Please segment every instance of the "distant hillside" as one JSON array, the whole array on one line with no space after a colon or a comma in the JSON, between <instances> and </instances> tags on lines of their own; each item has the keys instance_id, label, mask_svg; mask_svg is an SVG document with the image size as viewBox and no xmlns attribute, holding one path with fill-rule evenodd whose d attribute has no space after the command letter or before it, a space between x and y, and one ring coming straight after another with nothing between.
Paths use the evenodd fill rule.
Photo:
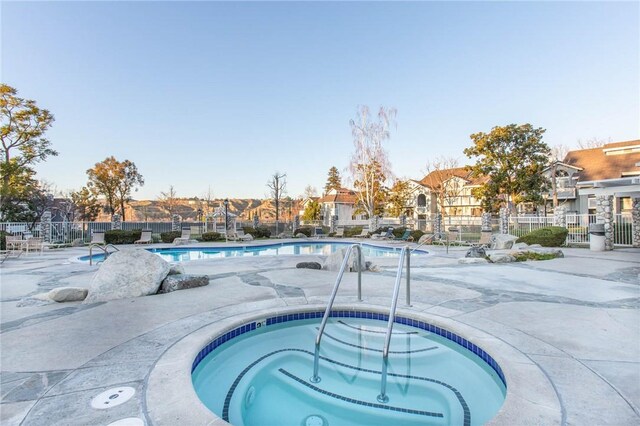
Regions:
<instances>
[{"instance_id":1,"label":"distant hillside","mask_svg":"<svg viewBox=\"0 0 640 426\"><path fill-rule=\"evenodd\" d=\"M272 200L248 199L229 199L228 212L238 215L241 221L251 221L256 214L261 222L270 222L275 220L275 206ZM126 221L170 221L170 214L159 200L133 200L125 207L126 213ZM180 214L185 221L196 220L198 208L204 208L203 200L187 199L179 199L173 213ZM284 200L280 208L280 220L288 220L290 209L293 216L300 210L299 202L295 200L290 203ZM102 212L96 221L110 221L110 215ZM223 200L214 200L211 204L213 209L223 205Z\"/></svg>"}]
</instances>

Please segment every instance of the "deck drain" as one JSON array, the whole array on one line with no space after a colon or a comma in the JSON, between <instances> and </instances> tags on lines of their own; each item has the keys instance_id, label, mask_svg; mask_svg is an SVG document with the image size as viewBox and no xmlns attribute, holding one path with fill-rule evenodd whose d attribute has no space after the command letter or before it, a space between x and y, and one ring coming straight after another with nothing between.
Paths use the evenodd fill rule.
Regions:
<instances>
[{"instance_id":1,"label":"deck drain","mask_svg":"<svg viewBox=\"0 0 640 426\"><path fill-rule=\"evenodd\" d=\"M133 397L135 393L135 389L131 387L116 387L118 388L113 388L101 393L92 399L91 404L92 408L97 409L106 409L123 404Z\"/></svg>"},{"instance_id":2,"label":"deck drain","mask_svg":"<svg viewBox=\"0 0 640 426\"><path fill-rule=\"evenodd\" d=\"M109 424L109 425L106 426L144 426L144 423L142 419L135 417L129 417L131 418L126 418L118 420Z\"/></svg>"},{"instance_id":3,"label":"deck drain","mask_svg":"<svg viewBox=\"0 0 640 426\"><path fill-rule=\"evenodd\" d=\"M318 415L311 415L307 417L306 417L302 424L302 426L328 426L328 422L322 416Z\"/></svg>"}]
</instances>

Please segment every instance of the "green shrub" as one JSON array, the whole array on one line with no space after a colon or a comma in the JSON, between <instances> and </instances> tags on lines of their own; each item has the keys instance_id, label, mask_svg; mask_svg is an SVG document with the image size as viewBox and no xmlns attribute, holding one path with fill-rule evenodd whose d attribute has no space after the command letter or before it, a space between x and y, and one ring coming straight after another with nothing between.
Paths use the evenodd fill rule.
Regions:
<instances>
[{"instance_id":1,"label":"green shrub","mask_svg":"<svg viewBox=\"0 0 640 426\"><path fill-rule=\"evenodd\" d=\"M530 260L538 260L536 261L545 260L549 260L554 259L558 257L555 253L548 253L542 254L544 253L526 252L515 253L514 257L516 262L520 262Z\"/></svg>"},{"instance_id":2,"label":"green shrub","mask_svg":"<svg viewBox=\"0 0 640 426\"><path fill-rule=\"evenodd\" d=\"M312 235L314 230L313 229L311 226L302 226L294 231L294 236L298 234L299 233L301 233L309 237Z\"/></svg>"},{"instance_id":3,"label":"green shrub","mask_svg":"<svg viewBox=\"0 0 640 426\"><path fill-rule=\"evenodd\" d=\"M344 233L344 237L353 237L361 234L362 232L363 227L361 226L354 226L356 227L349 228L345 228Z\"/></svg>"},{"instance_id":4,"label":"green shrub","mask_svg":"<svg viewBox=\"0 0 640 426\"><path fill-rule=\"evenodd\" d=\"M170 231L168 232L164 232L160 234L161 241L164 243L171 243L173 242L175 238L177 238L181 237L181 231Z\"/></svg>"},{"instance_id":5,"label":"green shrub","mask_svg":"<svg viewBox=\"0 0 640 426\"><path fill-rule=\"evenodd\" d=\"M0 250L6 250L6 236L9 235L14 235L5 231L0 231Z\"/></svg>"},{"instance_id":6,"label":"green shrub","mask_svg":"<svg viewBox=\"0 0 640 426\"><path fill-rule=\"evenodd\" d=\"M419 239L425 234L423 231L419 230L414 230L410 234L414 242L418 242Z\"/></svg>"},{"instance_id":7,"label":"green shrub","mask_svg":"<svg viewBox=\"0 0 640 426\"><path fill-rule=\"evenodd\" d=\"M569 231L563 227L552 226L535 230L519 238L516 242L523 242L530 245L533 244L539 244L544 247L558 247L564 244Z\"/></svg>"},{"instance_id":8,"label":"green shrub","mask_svg":"<svg viewBox=\"0 0 640 426\"><path fill-rule=\"evenodd\" d=\"M216 232L204 232L206 233L202 233L199 239L201 241L208 242L213 241L224 240L223 234Z\"/></svg>"},{"instance_id":9,"label":"green shrub","mask_svg":"<svg viewBox=\"0 0 640 426\"><path fill-rule=\"evenodd\" d=\"M250 234L252 235L254 239L261 238L268 238L271 236L271 232L268 227L264 226L258 226L257 228L249 227L243 227L245 234Z\"/></svg>"},{"instance_id":10,"label":"green shrub","mask_svg":"<svg viewBox=\"0 0 640 426\"><path fill-rule=\"evenodd\" d=\"M141 239L141 229L135 230L110 230L105 232L105 242L108 244L118 245L119 244L133 244L137 240Z\"/></svg>"}]
</instances>

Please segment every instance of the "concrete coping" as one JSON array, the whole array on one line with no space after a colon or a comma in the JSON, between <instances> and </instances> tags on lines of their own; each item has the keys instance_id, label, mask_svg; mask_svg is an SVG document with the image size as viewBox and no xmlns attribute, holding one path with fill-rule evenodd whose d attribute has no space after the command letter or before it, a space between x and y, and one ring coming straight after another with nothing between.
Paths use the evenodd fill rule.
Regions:
<instances>
[{"instance_id":1,"label":"concrete coping","mask_svg":"<svg viewBox=\"0 0 640 426\"><path fill-rule=\"evenodd\" d=\"M227 423L205 407L196 394L192 383L191 370L194 361L199 352L214 339L226 332L250 322L277 315L324 310L327 306L318 304L262 310L244 313L216 321L182 338L163 354L149 374L145 388L145 402L148 409L147 413L153 424L160 425L190 424L211 425L226 425ZM511 425L521 423L524 418L531 424L562 424L562 413L557 394L544 372L526 355L497 337L451 319L429 314L419 313L398 309L398 315L429 323L455 333L482 348L500 365L507 383L507 394L503 405L497 414L488 424L493 425ZM385 314L389 311L377 306L362 304L336 305L333 310L358 310Z\"/></svg>"}]
</instances>

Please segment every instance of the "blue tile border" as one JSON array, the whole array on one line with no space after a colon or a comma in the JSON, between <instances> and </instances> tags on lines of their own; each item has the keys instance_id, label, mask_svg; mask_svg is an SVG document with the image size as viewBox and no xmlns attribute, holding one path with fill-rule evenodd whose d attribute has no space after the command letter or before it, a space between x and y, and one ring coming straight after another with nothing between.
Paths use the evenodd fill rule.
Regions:
<instances>
[{"instance_id":1,"label":"blue tile border","mask_svg":"<svg viewBox=\"0 0 640 426\"><path fill-rule=\"evenodd\" d=\"M449 340L473 353L494 370L506 389L507 385L504 374L499 364L487 353L483 349L462 337L447 330L422 321L396 315L394 323L401 324L421 329L438 335ZM262 325L255 321L235 328L217 337L204 347L197 355L192 365L191 372L193 373L201 361L210 353L224 343L251 331L255 330ZM324 315L324 311L312 311L278 315L266 318L266 326L292 321L320 318ZM388 321L388 314L353 310L338 310L329 312L331 318L361 318L384 321Z\"/></svg>"}]
</instances>

